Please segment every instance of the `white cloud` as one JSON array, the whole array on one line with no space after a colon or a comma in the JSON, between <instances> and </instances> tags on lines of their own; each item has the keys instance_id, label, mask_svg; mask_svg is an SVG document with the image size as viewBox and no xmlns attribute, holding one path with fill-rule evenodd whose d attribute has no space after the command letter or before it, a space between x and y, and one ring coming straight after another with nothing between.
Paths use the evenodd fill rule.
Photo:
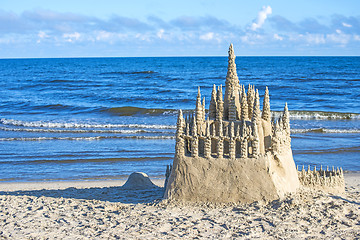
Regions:
<instances>
[{"instance_id":1,"label":"white cloud","mask_svg":"<svg viewBox=\"0 0 360 240\"><path fill-rule=\"evenodd\" d=\"M344 34L340 32L341 33L335 34L329 34L326 36L328 40L338 44L341 44L343 46L347 44L351 39L351 36L347 34Z\"/></svg>"},{"instance_id":2,"label":"white cloud","mask_svg":"<svg viewBox=\"0 0 360 240\"><path fill-rule=\"evenodd\" d=\"M322 34L306 34L305 37L306 42L307 42L311 44L322 44L326 43L326 40L324 35Z\"/></svg>"},{"instance_id":3,"label":"white cloud","mask_svg":"<svg viewBox=\"0 0 360 240\"><path fill-rule=\"evenodd\" d=\"M277 49L301 50L306 54L308 49L335 49L352 48L360 44L360 30L357 26L360 21L360 17L348 17L340 15L335 17L328 23L322 22L317 18L310 18L292 22L281 16L272 16L272 8L266 4L257 12L253 20L244 27L241 22L233 23L211 16L202 17L188 16L167 20L159 18L154 18L143 21L136 19L116 15L108 19L101 19L94 17L74 14L40 11L27 11L22 14L14 14L0 11L0 48L9 49L7 55L0 51L0 56L15 56L11 54L21 47L36 43L38 49L47 49L46 54L58 51L65 55L73 55L73 49L79 46L91 46L91 50L98 49L102 50L94 55L100 55L104 52L113 53L123 51L132 53L127 46L137 46L141 48L149 47L148 53L160 54L161 51L169 53L168 46L184 46L188 49L194 49L198 48L209 49L209 53L221 48L209 48L217 43L239 42L246 51L261 51L266 48ZM83 51L82 55L86 56L90 53L84 50L78 49ZM60 48L65 47L69 49L67 53ZM72 43L64 46L63 42ZM154 52L154 45L159 52ZM31 54L37 57L37 52ZM55 46L51 50L48 46Z\"/></svg>"},{"instance_id":4,"label":"white cloud","mask_svg":"<svg viewBox=\"0 0 360 240\"><path fill-rule=\"evenodd\" d=\"M284 39L284 38L275 33L274 36L273 34L274 39L281 41Z\"/></svg>"},{"instance_id":5,"label":"white cloud","mask_svg":"<svg viewBox=\"0 0 360 240\"><path fill-rule=\"evenodd\" d=\"M353 26L349 24L348 24L343 22L342 24L343 26L349 28Z\"/></svg>"},{"instance_id":6,"label":"white cloud","mask_svg":"<svg viewBox=\"0 0 360 240\"><path fill-rule=\"evenodd\" d=\"M199 38L202 40L212 40L214 37L214 33L213 32L209 32L207 33L202 35L201 34Z\"/></svg>"},{"instance_id":7,"label":"white cloud","mask_svg":"<svg viewBox=\"0 0 360 240\"><path fill-rule=\"evenodd\" d=\"M63 34L63 38L68 42L73 42L80 39L81 35L80 33L76 32L72 33L67 33Z\"/></svg>"},{"instance_id":8,"label":"white cloud","mask_svg":"<svg viewBox=\"0 0 360 240\"><path fill-rule=\"evenodd\" d=\"M116 33L105 31L98 31L93 33L93 37L91 38L92 37L87 38L92 41L96 40L97 41L107 42L111 44L112 44L117 41L122 40L127 40L128 36L128 34Z\"/></svg>"},{"instance_id":9,"label":"white cloud","mask_svg":"<svg viewBox=\"0 0 360 240\"><path fill-rule=\"evenodd\" d=\"M105 31L99 31L96 35L96 40L99 41L107 40L113 37L113 33L112 33Z\"/></svg>"},{"instance_id":10,"label":"white cloud","mask_svg":"<svg viewBox=\"0 0 360 240\"><path fill-rule=\"evenodd\" d=\"M251 45L260 44L262 44L266 36L258 34L251 33L247 33L247 34L240 37L240 40L244 43Z\"/></svg>"},{"instance_id":11,"label":"white cloud","mask_svg":"<svg viewBox=\"0 0 360 240\"><path fill-rule=\"evenodd\" d=\"M136 39L147 42L150 42L152 38L151 34L147 33L137 33L135 36Z\"/></svg>"},{"instance_id":12,"label":"white cloud","mask_svg":"<svg viewBox=\"0 0 360 240\"><path fill-rule=\"evenodd\" d=\"M157 37L161 39L162 39L165 31L164 29L160 29L157 33Z\"/></svg>"},{"instance_id":13,"label":"white cloud","mask_svg":"<svg viewBox=\"0 0 360 240\"><path fill-rule=\"evenodd\" d=\"M42 38L46 38L49 36L43 31L39 31L38 36L39 38L44 39Z\"/></svg>"},{"instance_id":14,"label":"white cloud","mask_svg":"<svg viewBox=\"0 0 360 240\"><path fill-rule=\"evenodd\" d=\"M327 43L326 42L326 36L323 34L313 34L308 33L304 34L293 34L289 35L289 41L298 44L307 44L307 46L323 44Z\"/></svg>"},{"instance_id":15,"label":"white cloud","mask_svg":"<svg viewBox=\"0 0 360 240\"><path fill-rule=\"evenodd\" d=\"M37 43L41 43L41 40L44 39L49 38L49 34L48 36L44 31L39 31L38 35L39 39L38 38Z\"/></svg>"},{"instance_id":16,"label":"white cloud","mask_svg":"<svg viewBox=\"0 0 360 240\"><path fill-rule=\"evenodd\" d=\"M268 15L272 14L272 8L269 6L263 6L262 10L258 13L258 16L255 22L253 22L251 26L251 30L255 31L256 30L259 28L261 28L268 16Z\"/></svg>"}]
</instances>

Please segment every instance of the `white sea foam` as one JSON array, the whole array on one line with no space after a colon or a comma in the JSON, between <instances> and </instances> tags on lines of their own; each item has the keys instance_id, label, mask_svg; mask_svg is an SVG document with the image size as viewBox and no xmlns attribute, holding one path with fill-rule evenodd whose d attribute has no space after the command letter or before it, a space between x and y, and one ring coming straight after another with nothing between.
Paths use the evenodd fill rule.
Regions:
<instances>
[{"instance_id":1,"label":"white sea foam","mask_svg":"<svg viewBox=\"0 0 360 240\"><path fill-rule=\"evenodd\" d=\"M316 133L338 133L347 134L356 133L360 133L360 129L335 129L317 128L312 128L310 129L291 129L291 133L311 133L309 132Z\"/></svg>"},{"instance_id":2,"label":"white sea foam","mask_svg":"<svg viewBox=\"0 0 360 240\"><path fill-rule=\"evenodd\" d=\"M56 140L60 140L79 141L89 141L105 139L142 139L146 140L161 139L173 139L176 137L172 136L96 136L94 137L22 137L4 138L0 138L0 141L35 141Z\"/></svg>"},{"instance_id":3,"label":"white sea foam","mask_svg":"<svg viewBox=\"0 0 360 240\"><path fill-rule=\"evenodd\" d=\"M163 131L147 130L138 129L132 130L121 130L115 129L107 130L103 130L95 129L97 130L89 129L70 129L72 130L66 129L61 129L41 128L18 128L0 127L0 130L4 131L21 132L37 132L58 133L117 133L124 134L145 133L164 133Z\"/></svg>"},{"instance_id":4,"label":"white sea foam","mask_svg":"<svg viewBox=\"0 0 360 240\"><path fill-rule=\"evenodd\" d=\"M133 128L156 129L176 129L176 126L172 125L142 124L94 124L72 123L66 123L54 122L32 121L25 121L9 119L2 118L0 121L1 124L6 125L26 127L30 127L51 128Z\"/></svg>"},{"instance_id":5,"label":"white sea foam","mask_svg":"<svg viewBox=\"0 0 360 240\"><path fill-rule=\"evenodd\" d=\"M343 119L354 120L360 120L360 114L354 113L347 113L331 112L311 111L289 111L290 117L290 119L295 120L339 120ZM273 110L272 115L274 118L278 118L282 115L282 111L274 111Z\"/></svg>"}]
</instances>

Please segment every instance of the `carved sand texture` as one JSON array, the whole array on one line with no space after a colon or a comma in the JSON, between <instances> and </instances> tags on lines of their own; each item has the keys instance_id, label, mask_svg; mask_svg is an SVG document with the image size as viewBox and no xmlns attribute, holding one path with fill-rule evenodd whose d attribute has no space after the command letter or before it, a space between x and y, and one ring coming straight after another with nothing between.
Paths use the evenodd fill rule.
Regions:
<instances>
[{"instance_id":1,"label":"carved sand texture","mask_svg":"<svg viewBox=\"0 0 360 240\"><path fill-rule=\"evenodd\" d=\"M235 57L232 43L229 48L228 69L225 85L225 96L223 97L222 86L213 86L209 108L209 113L206 119L205 110L205 99L201 99L201 92L199 86L196 101L195 114L190 114L184 117L180 109L177 123L175 155L172 171L168 174L166 188L164 197L174 201L195 202L206 202L227 203L234 202L247 203L260 200L267 201L283 198L286 194L296 192L300 185L313 186L327 190L329 186L328 181L317 181L315 185L300 173L300 181L292 155L290 131L290 121L287 103L285 104L284 111L278 120L271 120L270 104L270 96L268 88L266 87L263 100L263 108L261 113L259 91L250 84L246 93L244 85L240 85L236 70ZM332 181L331 189L337 188L340 192L344 188L342 184Z\"/></svg>"}]
</instances>

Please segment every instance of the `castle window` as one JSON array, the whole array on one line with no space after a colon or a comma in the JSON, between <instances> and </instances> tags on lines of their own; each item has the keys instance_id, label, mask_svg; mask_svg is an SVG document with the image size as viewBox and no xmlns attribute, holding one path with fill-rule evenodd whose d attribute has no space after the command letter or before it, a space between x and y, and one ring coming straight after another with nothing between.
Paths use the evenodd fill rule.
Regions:
<instances>
[{"instance_id":1,"label":"castle window","mask_svg":"<svg viewBox=\"0 0 360 240\"><path fill-rule=\"evenodd\" d=\"M198 152L199 156L203 157L204 155L204 139L200 138L199 137L198 144Z\"/></svg>"},{"instance_id":2,"label":"castle window","mask_svg":"<svg viewBox=\"0 0 360 240\"><path fill-rule=\"evenodd\" d=\"M211 140L211 155L214 157L218 156L217 155L217 140L213 138Z\"/></svg>"},{"instance_id":3,"label":"castle window","mask_svg":"<svg viewBox=\"0 0 360 240\"><path fill-rule=\"evenodd\" d=\"M186 138L185 139L185 155L187 156L191 156L191 143L190 139Z\"/></svg>"},{"instance_id":4,"label":"castle window","mask_svg":"<svg viewBox=\"0 0 360 240\"><path fill-rule=\"evenodd\" d=\"M229 157L229 141L228 140L224 140L224 149L223 156L225 157Z\"/></svg>"},{"instance_id":5,"label":"castle window","mask_svg":"<svg viewBox=\"0 0 360 240\"><path fill-rule=\"evenodd\" d=\"M252 141L249 141L248 144L248 156L252 156L253 152Z\"/></svg>"},{"instance_id":6,"label":"castle window","mask_svg":"<svg viewBox=\"0 0 360 240\"><path fill-rule=\"evenodd\" d=\"M240 158L241 156L241 142L237 140L236 141L236 150L235 155L236 153L236 158Z\"/></svg>"}]
</instances>

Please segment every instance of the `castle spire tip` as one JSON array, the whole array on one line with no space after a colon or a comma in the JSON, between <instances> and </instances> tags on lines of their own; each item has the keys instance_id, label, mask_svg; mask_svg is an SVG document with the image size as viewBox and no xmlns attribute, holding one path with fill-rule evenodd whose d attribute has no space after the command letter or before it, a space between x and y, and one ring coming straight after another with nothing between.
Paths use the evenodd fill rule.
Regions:
<instances>
[{"instance_id":1,"label":"castle spire tip","mask_svg":"<svg viewBox=\"0 0 360 240\"><path fill-rule=\"evenodd\" d=\"M233 44L231 43L229 47L228 54L230 58L231 56L231 59L234 55L234 53Z\"/></svg>"}]
</instances>

